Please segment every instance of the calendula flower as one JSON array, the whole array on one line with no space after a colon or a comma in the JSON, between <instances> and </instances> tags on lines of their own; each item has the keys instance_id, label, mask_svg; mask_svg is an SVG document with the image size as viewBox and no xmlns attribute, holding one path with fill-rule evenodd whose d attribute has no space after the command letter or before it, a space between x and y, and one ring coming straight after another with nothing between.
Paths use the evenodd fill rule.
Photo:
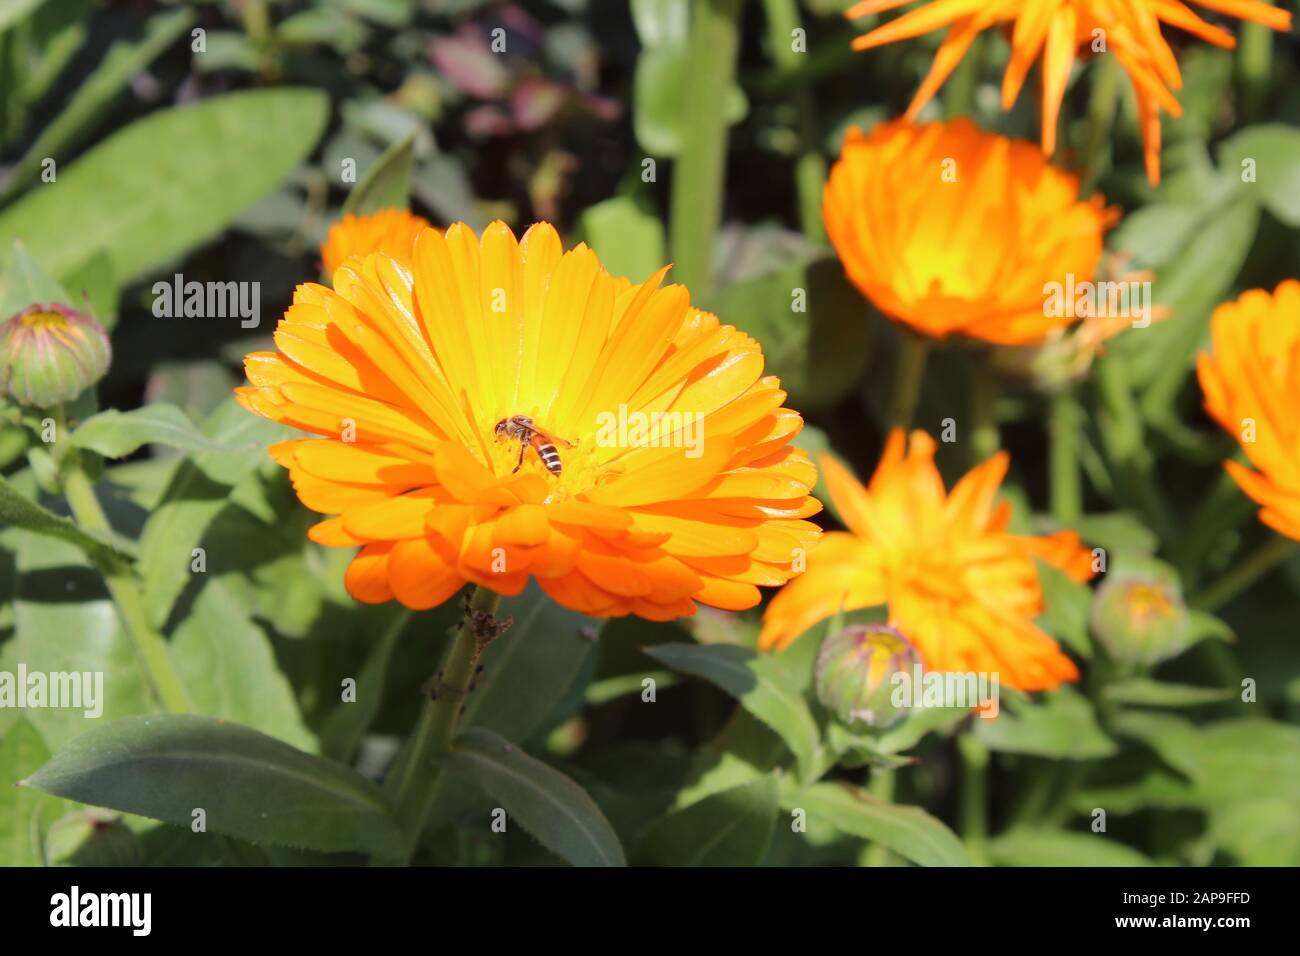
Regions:
<instances>
[{"instance_id":1,"label":"calendula flower","mask_svg":"<svg viewBox=\"0 0 1300 956\"><path fill-rule=\"evenodd\" d=\"M1077 281L1091 281L1102 255L1104 230L1116 220L1099 195L1080 202L1078 178L1052 168L1032 145L984 132L965 119L917 126L901 120L880 125L867 134L850 129L824 191L823 213L828 233L851 281L885 314L932 338L958 333L998 344L1034 344L1074 319L1045 307L1045 284L1072 276Z\"/></svg>"},{"instance_id":2,"label":"calendula flower","mask_svg":"<svg viewBox=\"0 0 1300 956\"><path fill-rule=\"evenodd\" d=\"M784 587L773 599L765 614L759 641L761 648L784 648L818 622L845 610L888 605L889 623L917 648L928 671L997 672L1005 685L1028 691L1049 689L1079 676L1075 665L1034 621L1044 610L1034 557L1049 561L1080 582L1093 577L1089 554L1069 530L1045 537L1015 535L1006 531L1011 508L993 500L1009 466L1007 454L1000 452L970 471L947 493L933 459L936 443L922 431L911 432L910 445L901 429L891 432L878 468L866 488L829 455L819 462L830 494L849 531L828 533L809 555L806 572Z\"/></svg>"},{"instance_id":3,"label":"calendula flower","mask_svg":"<svg viewBox=\"0 0 1300 956\"><path fill-rule=\"evenodd\" d=\"M414 241L420 231L430 227L430 223L422 217L400 208L391 208L367 215L346 214L330 228L320 253L325 275L331 275L351 256L365 256L371 253L381 252L409 264Z\"/></svg>"},{"instance_id":4,"label":"calendula flower","mask_svg":"<svg viewBox=\"0 0 1300 956\"><path fill-rule=\"evenodd\" d=\"M1179 28L1219 47L1232 48L1236 41L1230 33L1203 20L1181 0L929 0L924 5L855 39L854 49L864 50L948 28L930 71L908 108L907 117L913 120L963 58L976 36L985 29L1008 25L1012 54L1001 83L1003 110L1013 107L1032 64L1041 57L1042 96L1041 101L1042 149L1048 156L1055 151L1057 120L1076 56L1102 52L1114 55L1131 80L1137 101L1148 177L1153 184L1160 182L1160 109L1179 117L1182 109L1172 91L1183 87L1176 58L1162 35L1161 24ZM1194 0L1201 7L1285 31L1291 28L1291 14L1259 0ZM903 7L910 0L864 0L845 11L850 19Z\"/></svg>"},{"instance_id":5,"label":"calendula flower","mask_svg":"<svg viewBox=\"0 0 1300 956\"><path fill-rule=\"evenodd\" d=\"M1229 473L1246 494L1261 506L1260 520L1283 535L1300 541L1300 380L1300 280L1284 280L1271 295L1265 290L1248 290L1237 301L1220 305L1211 319L1212 354L1199 354L1197 368L1208 414L1228 432L1236 437L1253 469L1230 460L1224 463Z\"/></svg>"},{"instance_id":6,"label":"calendula flower","mask_svg":"<svg viewBox=\"0 0 1300 956\"><path fill-rule=\"evenodd\" d=\"M104 377L110 364L111 348L108 334L91 316L60 304L32 304L0 324L0 390L22 404L46 409L72 400Z\"/></svg>"},{"instance_id":7,"label":"calendula flower","mask_svg":"<svg viewBox=\"0 0 1300 956\"><path fill-rule=\"evenodd\" d=\"M361 548L345 575L349 592L361 602L399 601L412 608L436 606L469 581L512 596L532 578L559 604L593 615L670 619L693 613L696 602L736 610L759 602L758 586L784 583L821 532L808 518L821 508L808 494L816 473L805 453L789 444L803 426L774 377L763 376L763 355L755 340L690 305L685 287L659 287L667 267L640 286L609 275L586 245L563 253L557 232L545 222L531 227L520 241L499 221L478 238L463 224L420 232L409 267L385 254L350 260L334 274L334 290L303 284L274 334L278 352L249 354L240 399L251 411L323 437L287 441L271 448L307 508L332 516L311 529L311 538L325 545Z\"/></svg>"}]
</instances>

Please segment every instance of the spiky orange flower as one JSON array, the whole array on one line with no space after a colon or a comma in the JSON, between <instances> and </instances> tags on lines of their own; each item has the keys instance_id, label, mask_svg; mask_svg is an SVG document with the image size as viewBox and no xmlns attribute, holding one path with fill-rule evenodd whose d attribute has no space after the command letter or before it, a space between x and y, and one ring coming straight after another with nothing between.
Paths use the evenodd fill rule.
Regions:
<instances>
[{"instance_id":1,"label":"spiky orange flower","mask_svg":"<svg viewBox=\"0 0 1300 956\"><path fill-rule=\"evenodd\" d=\"M430 227L430 223L422 217L400 208L391 208L365 215L347 214L332 226L320 251L324 272L331 276L350 256L363 256L376 252L381 252L409 263L415 238L421 230Z\"/></svg>"},{"instance_id":2,"label":"spiky orange flower","mask_svg":"<svg viewBox=\"0 0 1300 956\"><path fill-rule=\"evenodd\" d=\"M755 340L691 306L684 286L659 287L667 266L641 286L609 275L586 245L564 253L555 229L541 222L519 240L499 221L478 238L463 224L420 232L409 268L382 254L351 261L333 275L334 290L303 284L274 334L278 352L249 354L239 399L253 412L324 437L287 441L271 448L307 508L332 516L310 530L317 543L361 549L345 575L348 591L364 603L396 599L414 609L442 603L468 580L511 596L533 577L555 601L589 615L669 619L690 614L698 602L730 610L757 604L759 585L781 585L821 532L808 518L821 508L808 494L816 473L805 453L789 444L803 426L774 377L763 376L763 355ZM502 422L528 415L556 449L526 446Z\"/></svg>"},{"instance_id":3,"label":"spiky orange flower","mask_svg":"<svg viewBox=\"0 0 1300 956\"><path fill-rule=\"evenodd\" d=\"M1104 230L1116 219L1099 195L1080 202L1078 179L1051 167L1032 145L981 131L965 119L917 126L902 120L879 125L867 134L850 130L823 194L823 215L829 235L851 281L884 313L931 337L961 334L999 344L1034 344L1074 320L1045 308L1045 284L1072 276L1079 282L1091 281L1102 255Z\"/></svg>"},{"instance_id":4,"label":"spiky orange flower","mask_svg":"<svg viewBox=\"0 0 1300 956\"><path fill-rule=\"evenodd\" d=\"M1247 495L1261 505L1260 520L1285 536L1300 541L1300 400L1300 279L1283 281L1271 296L1266 290L1248 290L1237 301L1220 305L1211 320L1213 354L1199 354L1197 369L1208 413L1228 432L1236 437L1254 470L1229 459L1224 466Z\"/></svg>"},{"instance_id":5,"label":"spiky orange flower","mask_svg":"<svg viewBox=\"0 0 1300 956\"><path fill-rule=\"evenodd\" d=\"M1092 578L1091 556L1072 531L1041 538L1008 534L1009 505L993 501L1008 468L1008 456L1002 451L969 472L947 493L933 459L936 443L923 431L912 431L909 447L902 429L891 432L878 468L866 488L829 455L820 461L829 492L850 531L828 533L808 557L807 571L777 593L765 613L759 646L784 648L818 622L843 611L888 604L890 623L916 646L928 670L998 673L1003 684L1027 691L1049 689L1078 677L1076 666L1033 621L1044 610L1034 557L1050 562L1079 582Z\"/></svg>"},{"instance_id":6,"label":"spiky orange flower","mask_svg":"<svg viewBox=\"0 0 1300 956\"><path fill-rule=\"evenodd\" d=\"M1148 178L1157 184L1160 176L1160 108L1177 117L1182 110L1172 91L1183 86L1178 63L1161 32L1162 23L1184 30L1215 45L1230 48L1236 44L1231 33L1204 21L1181 0L927 0L926 4L855 39L854 49L865 50L921 35L946 26L949 30L906 116L914 118L961 61L976 36L985 29L1010 23L1011 57L1002 79L1002 109L1012 108L1033 62L1042 57L1042 148L1049 155L1055 150L1057 121L1074 60L1081 53L1089 56L1095 49L1113 54L1130 77L1137 98ZM1291 28L1291 14L1259 0L1193 0L1200 6L1284 31ZM850 19L895 9L911 0L864 0L845 11Z\"/></svg>"}]
</instances>

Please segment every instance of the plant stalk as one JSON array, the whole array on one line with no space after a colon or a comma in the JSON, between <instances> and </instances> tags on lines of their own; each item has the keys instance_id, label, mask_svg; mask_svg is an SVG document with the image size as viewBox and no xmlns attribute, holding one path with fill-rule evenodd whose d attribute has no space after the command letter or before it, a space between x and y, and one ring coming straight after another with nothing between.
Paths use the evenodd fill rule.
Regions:
<instances>
[{"instance_id":1,"label":"plant stalk","mask_svg":"<svg viewBox=\"0 0 1300 956\"><path fill-rule=\"evenodd\" d=\"M899 351L895 374L886 414L887 429L910 428L918 405L930 345L928 339L907 329L899 328Z\"/></svg>"},{"instance_id":2,"label":"plant stalk","mask_svg":"<svg viewBox=\"0 0 1300 956\"><path fill-rule=\"evenodd\" d=\"M150 623L138 584L132 571L121 566L100 566L101 571L131 644L142 673L156 701L166 711L180 713L192 710L193 706L185 687L171 660L166 642ZM79 454L74 450L68 457L64 478L64 493L75 520L86 531L105 533L111 532L111 526L82 467Z\"/></svg>"},{"instance_id":3,"label":"plant stalk","mask_svg":"<svg viewBox=\"0 0 1300 956\"><path fill-rule=\"evenodd\" d=\"M1283 562L1300 552L1300 545L1291 539L1275 535L1193 599L1192 606L1198 609L1212 611L1229 602Z\"/></svg>"},{"instance_id":4,"label":"plant stalk","mask_svg":"<svg viewBox=\"0 0 1300 956\"><path fill-rule=\"evenodd\" d=\"M484 649L509 626L509 621L498 623L495 617L501 599L498 593L477 585L466 606L466 613L453 639L442 668L430 682L430 689L407 745L386 785L405 839L403 863L409 863L428 818L439 774L438 757L451 751L459 721Z\"/></svg>"},{"instance_id":5,"label":"plant stalk","mask_svg":"<svg viewBox=\"0 0 1300 956\"><path fill-rule=\"evenodd\" d=\"M714 240L721 220L728 129L724 110L726 97L734 79L739 41L740 0L698 0L693 6L689 44L691 71L686 108L684 139L674 170L670 212L670 245L675 266L674 279L688 287L696 300L706 297L712 284Z\"/></svg>"}]
</instances>

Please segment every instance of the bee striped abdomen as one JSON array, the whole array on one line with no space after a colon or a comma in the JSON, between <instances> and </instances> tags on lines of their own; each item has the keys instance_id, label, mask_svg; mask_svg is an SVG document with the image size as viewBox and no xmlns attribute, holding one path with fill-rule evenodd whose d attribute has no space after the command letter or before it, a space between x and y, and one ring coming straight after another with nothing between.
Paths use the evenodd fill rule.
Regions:
<instances>
[{"instance_id":1,"label":"bee striped abdomen","mask_svg":"<svg viewBox=\"0 0 1300 956\"><path fill-rule=\"evenodd\" d=\"M553 474L559 476L562 471L562 463L558 452L555 446L549 443L543 443L535 446L537 452L545 467Z\"/></svg>"}]
</instances>

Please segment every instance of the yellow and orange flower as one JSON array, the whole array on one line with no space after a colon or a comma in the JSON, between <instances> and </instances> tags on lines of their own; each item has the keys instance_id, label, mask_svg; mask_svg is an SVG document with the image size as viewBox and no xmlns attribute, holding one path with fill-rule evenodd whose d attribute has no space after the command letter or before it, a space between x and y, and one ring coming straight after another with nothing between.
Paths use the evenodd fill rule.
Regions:
<instances>
[{"instance_id":1,"label":"yellow and orange flower","mask_svg":"<svg viewBox=\"0 0 1300 956\"><path fill-rule=\"evenodd\" d=\"M762 648L784 648L817 623L843 611L888 604L889 622L916 646L928 670L997 673L1005 685L1027 691L1050 689L1078 677L1076 666L1034 622L1044 608L1034 557L1041 558L1081 582L1093 577L1091 556L1071 530L1044 537L1014 535L1007 531L1010 507L993 501L1008 468L1008 456L1002 451L970 471L947 493L934 462L935 442L923 431L912 432L909 444L902 429L891 432L878 468L866 488L830 456L822 457L821 467L830 495L850 531L828 533L808 557L807 571L776 594L765 614L759 642Z\"/></svg>"},{"instance_id":2,"label":"yellow and orange flower","mask_svg":"<svg viewBox=\"0 0 1300 956\"><path fill-rule=\"evenodd\" d=\"M1091 281L1102 257L1104 232L1117 218L1099 195L1080 202L1078 178L1051 167L1033 145L984 132L965 119L917 126L902 120L879 125L867 134L851 129L824 191L823 214L828 233L851 281L885 314L932 338L960 334L1003 345L1036 344L1074 319L1045 309L1044 284L1073 275L1076 282Z\"/></svg>"},{"instance_id":3,"label":"yellow and orange flower","mask_svg":"<svg viewBox=\"0 0 1300 956\"><path fill-rule=\"evenodd\" d=\"M1236 42L1230 33L1205 21L1181 0L927 0L926 4L855 39L854 49L865 50L949 28L928 73L906 114L913 120L960 62L979 33L988 28L1008 25L1012 54L1002 80L1002 109L1013 107L1033 62L1042 57L1042 149L1049 155L1055 151L1057 121L1073 64L1078 54L1090 55L1098 38L1104 38L1106 51L1115 56L1132 81L1138 106L1148 178L1154 184L1160 181L1160 109L1180 117L1182 109L1172 91L1183 87L1178 63L1161 32L1162 23L1183 30L1217 46L1231 48ZM1291 28L1291 14L1259 0L1194 0L1199 6L1285 31ZM850 20L902 7L911 0L864 0L845 11Z\"/></svg>"},{"instance_id":4,"label":"yellow and orange flower","mask_svg":"<svg viewBox=\"0 0 1300 956\"><path fill-rule=\"evenodd\" d=\"M759 601L758 585L781 585L821 531L807 519L821 508L809 495L816 471L805 453L789 444L803 424L774 377L763 375L763 354L755 340L691 305L684 286L660 286L666 267L641 286L609 275L585 245L565 253L551 225L536 224L519 240L497 221L478 238L463 224L420 232L409 268L386 254L350 260L332 276L334 289L304 284L274 333L278 352L252 353L245 360L250 385L237 391L242 404L256 413L323 437L287 441L271 448L307 508L332 516L312 528L310 537L324 545L361 548L345 575L348 592L365 603L395 599L412 608L436 606L470 581L511 596L533 578L556 602L590 615L670 619L693 613L697 602L725 609L749 608ZM515 415L528 415L559 444L560 474L515 440L497 435L497 424Z\"/></svg>"},{"instance_id":5,"label":"yellow and orange flower","mask_svg":"<svg viewBox=\"0 0 1300 956\"><path fill-rule=\"evenodd\" d=\"M362 215L347 214L330 228L325 242L320 249L324 273L331 276L350 256L364 256L378 251L409 264L414 242L419 232L431 225L427 220L405 209L387 208L372 214Z\"/></svg>"},{"instance_id":6,"label":"yellow and orange flower","mask_svg":"<svg viewBox=\"0 0 1300 956\"><path fill-rule=\"evenodd\" d=\"M1283 535L1300 541L1300 318L1300 279L1283 281L1271 296L1266 290L1248 290L1238 300L1219 306L1211 320L1213 354L1199 354L1197 369L1208 413L1229 433L1236 437L1254 470L1229 459L1224 466L1244 492L1261 506L1260 520Z\"/></svg>"}]
</instances>

